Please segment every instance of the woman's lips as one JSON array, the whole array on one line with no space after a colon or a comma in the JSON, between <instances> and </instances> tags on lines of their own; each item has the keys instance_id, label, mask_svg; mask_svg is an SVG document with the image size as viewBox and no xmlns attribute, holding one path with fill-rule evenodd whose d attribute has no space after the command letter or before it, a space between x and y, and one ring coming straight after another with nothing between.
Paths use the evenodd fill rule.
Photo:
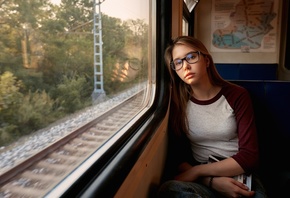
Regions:
<instances>
[{"instance_id":1,"label":"woman's lips","mask_svg":"<svg viewBox=\"0 0 290 198\"><path fill-rule=\"evenodd\" d=\"M193 77L194 77L195 73L189 73L185 75L184 78L187 79Z\"/></svg>"}]
</instances>

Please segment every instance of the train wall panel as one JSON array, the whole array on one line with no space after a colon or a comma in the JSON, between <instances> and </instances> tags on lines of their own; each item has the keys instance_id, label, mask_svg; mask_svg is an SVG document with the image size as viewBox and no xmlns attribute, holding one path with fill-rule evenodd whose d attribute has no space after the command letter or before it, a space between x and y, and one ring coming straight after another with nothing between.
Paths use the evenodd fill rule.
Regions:
<instances>
[{"instance_id":1,"label":"train wall panel","mask_svg":"<svg viewBox=\"0 0 290 198\"><path fill-rule=\"evenodd\" d=\"M165 165L167 149L167 135L168 115L168 111L161 124L141 155L114 197L116 198L131 197L145 198L150 197L155 197L157 191L160 184L163 171Z\"/></svg>"}]
</instances>

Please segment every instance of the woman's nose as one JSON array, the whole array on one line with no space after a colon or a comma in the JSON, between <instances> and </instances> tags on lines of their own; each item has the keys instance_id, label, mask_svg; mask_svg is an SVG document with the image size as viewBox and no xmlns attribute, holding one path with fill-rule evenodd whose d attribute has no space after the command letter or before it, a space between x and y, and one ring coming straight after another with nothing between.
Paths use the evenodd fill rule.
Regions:
<instances>
[{"instance_id":1,"label":"woman's nose","mask_svg":"<svg viewBox=\"0 0 290 198\"><path fill-rule=\"evenodd\" d=\"M190 69L191 67L191 66L184 58L183 63L183 68L186 69Z\"/></svg>"}]
</instances>

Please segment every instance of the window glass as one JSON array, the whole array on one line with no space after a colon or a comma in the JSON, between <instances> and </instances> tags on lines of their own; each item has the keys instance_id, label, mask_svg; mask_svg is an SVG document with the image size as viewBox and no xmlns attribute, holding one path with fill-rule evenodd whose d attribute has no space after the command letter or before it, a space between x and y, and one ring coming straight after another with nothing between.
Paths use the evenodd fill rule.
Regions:
<instances>
[{"instance_id":1,"label":"window glass","mask_svg":"<svg viewBox=\"0 0 290 198\"><path fill-rule=\"evenodd\" d=\"M188 35L189 27L188 21L183 17L182 24L182 35L188 36L186 35Z\"/></svg>"},{"instance_id":2,"label":"window glass","mask_svg":"<svg viewBox=\"0 0 290 198\"><path fill-rule=\"evenodd\" d=\"M97 0L93 1L89 0L54 0L46 1L32 0L28 1L18 0L11 0L0 3L0 159L0 174L4 172L26 158L34 154L74 130L99 116L141 90L145 90L139 105L139 112L147 105L145 97L150 89L147 83L151 81L148 65L152 65L151 58L151 41L150 4L149 0ZM129 123L129 117L123 124Z\"/></svg>"},{"instance_id":3,"label":"window glass","mask_svg":"<svg viewBox=\"0 0 290 198\"><path fill-rule=\"evenodd\" d=\"M200 0L184 0L184 1L186 4L189 11L190 13L192 11L199 1Z\"/></svg>"}]
</instances>

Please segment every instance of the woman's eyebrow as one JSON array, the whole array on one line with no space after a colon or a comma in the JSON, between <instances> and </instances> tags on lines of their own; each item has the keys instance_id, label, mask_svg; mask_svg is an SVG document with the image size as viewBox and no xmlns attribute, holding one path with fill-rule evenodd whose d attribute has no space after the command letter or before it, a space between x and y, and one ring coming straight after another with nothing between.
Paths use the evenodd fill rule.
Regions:
<instances>
[{"instance_id":1,"label":"woman's eyebrow","mask_svg":"<svg viewBox=\"0 0 290 198\"><path fill-rule=\"evenodd\" d=\"M183 59L184 58L189 54L194 52L196 51L191 51L187 53L186 52L185 56L184 56L181 58L180 57L173 59L173 61L178 59Z\"/></svg>"}]
</instances>

